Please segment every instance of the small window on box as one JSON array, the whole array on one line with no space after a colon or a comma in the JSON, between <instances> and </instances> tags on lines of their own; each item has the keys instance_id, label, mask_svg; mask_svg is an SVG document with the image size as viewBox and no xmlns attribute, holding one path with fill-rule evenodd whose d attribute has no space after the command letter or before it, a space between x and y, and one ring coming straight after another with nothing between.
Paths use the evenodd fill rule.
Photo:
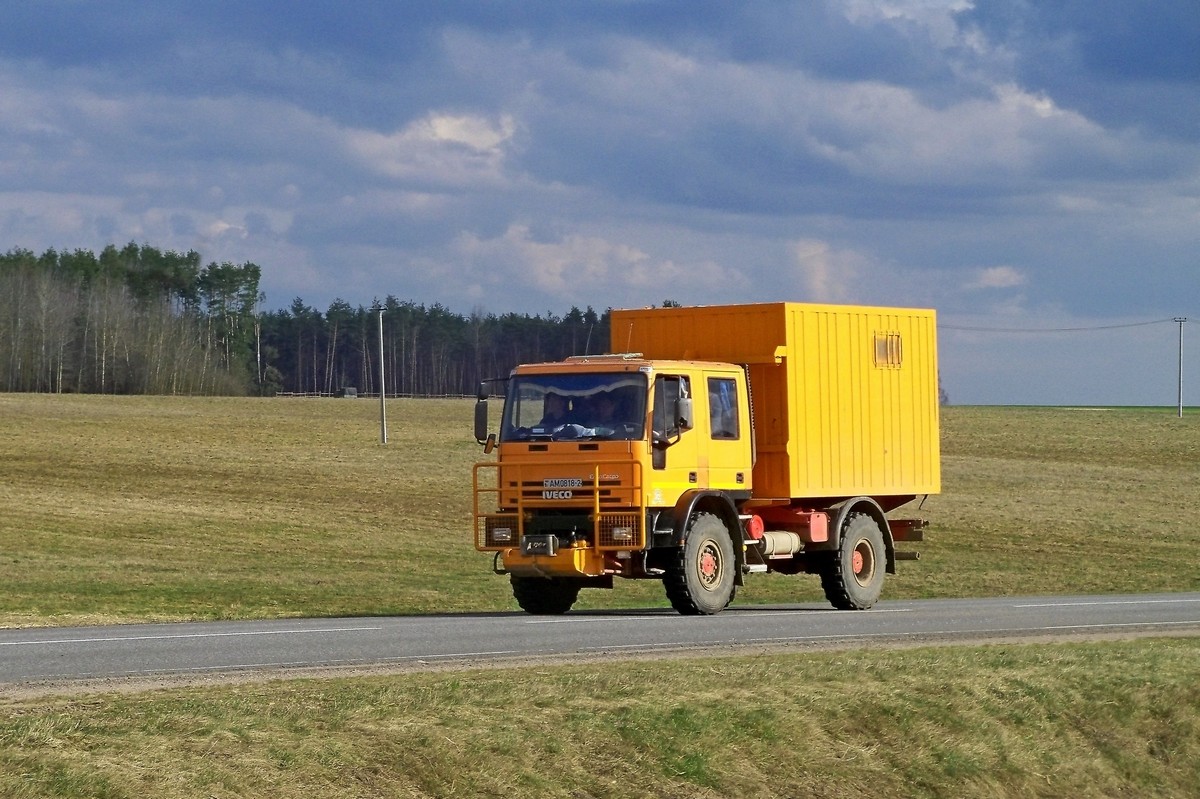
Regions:
<instances>
[{"instance_id":1,"label":"small window on box","mask_svg":"<svg viewBox=\"0 0 1200 799\"><path fill-rule=\"evenodd\" d=\"M903 352L901 334L889 333L875 333L875 366L883 368L899 368L902 364Z\"/></svg>"}]
</instances>

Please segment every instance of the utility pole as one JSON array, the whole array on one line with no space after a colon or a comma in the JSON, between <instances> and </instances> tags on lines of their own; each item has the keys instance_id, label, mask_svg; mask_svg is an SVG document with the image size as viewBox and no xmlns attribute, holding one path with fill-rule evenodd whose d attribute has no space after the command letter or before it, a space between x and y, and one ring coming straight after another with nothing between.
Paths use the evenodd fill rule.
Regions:
<instances>
[{"instance_id":1,"label":"utility pole","mask_svg":"<svg viewBox=\"0 0 1200 799\"><path fill-rule=\"evenodd\" d=\"M386 445L388 441L386 419L386 390L384 356L383 317L385 310L381 305L374 309L378 311L379 357L380 408L380 439L382 445Z\"/></svg>"},{"instance_id":2,"label":"utility pole","mask_svg":"<svg viewBox=\"0 0 1200 799\"><path fill-rule=\"evenodd\" d=\"M1183 418L1183 324L1189 320L1185 317L1177 317L1173 319L1179 325L1179 342L1178 351L1179 355L1178 366L1178 418Z\"/></svg>"}]
</instances>

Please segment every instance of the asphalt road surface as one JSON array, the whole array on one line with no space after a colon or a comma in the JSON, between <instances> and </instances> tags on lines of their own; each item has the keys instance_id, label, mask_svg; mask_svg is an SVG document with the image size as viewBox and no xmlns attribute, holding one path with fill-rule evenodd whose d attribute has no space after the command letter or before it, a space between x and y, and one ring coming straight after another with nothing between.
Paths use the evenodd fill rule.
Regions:
<instances>
[{"instance_id":1,"label":"asphalt road surface","mask_svg":"<svg viewBox=\"0 0 1200 799\"><path fill-rule=\"evenodd\" d=\"M483 666L552 659L617 658L684 652L734 653L766 648L847 647L900 643L929 644L981 641L1077 638L1081 636L1200 635L1200 593L1180 594L885 601L868 611L834 611L823 605L733 606L712 617L682 617L667 609L574 612L561 616L533 616L518 612L375 618L350 618L0 630L0 689L35 684L182 678L233 679L249 674L288 676L327 670L435 668L460 665Z\"/></svg>"}]
</instances>

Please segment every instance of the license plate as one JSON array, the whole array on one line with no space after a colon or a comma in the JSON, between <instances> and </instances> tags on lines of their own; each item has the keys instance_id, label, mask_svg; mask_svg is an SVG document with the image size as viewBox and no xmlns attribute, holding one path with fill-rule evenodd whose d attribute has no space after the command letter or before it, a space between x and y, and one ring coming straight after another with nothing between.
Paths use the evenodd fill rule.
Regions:
<instances>
[{"instance_id":1,"label":"license plate","mask_svg":"<svg viewBox=\"0 0 1200 799\"><path fill-rule=\"evenodd\" d=\"M521 541L521 550L522 554L528 556L541 555L552 556L556 554L558 543L557 536L550 534L525 535Z\"/></svg>"}]
</instances>

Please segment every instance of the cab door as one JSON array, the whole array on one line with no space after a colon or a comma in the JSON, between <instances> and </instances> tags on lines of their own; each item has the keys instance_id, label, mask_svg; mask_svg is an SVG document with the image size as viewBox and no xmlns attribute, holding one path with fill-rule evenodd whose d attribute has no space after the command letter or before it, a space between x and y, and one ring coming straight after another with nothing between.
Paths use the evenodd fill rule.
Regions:
<instances>
[{"instance_id":1,"label":"cab door","mask_svg":"<svg viewBox=\"0 0 1200 799\"><path fill-rule=\"evenodd\" d=\"M710 487L732 492L749 491L752 485L752 437L744 376L741 372L721 371L705 371L702 376L702 384L697 393L703 396L696 413L696 427L704 434L702 438L706 451Z\"/></svg>"},{"instance_id":2,"label":"cab door","mask_svg":"<svg viewBox=\"0 0 1200 799\"><path fill-rule=\"evenodd\" d=\"M707 454L705 425L697 427L698 412L693 411L692 428L686 427L678 417L679 400L693 400L693 376L686 374L659 373L655 378L653 389L651 418L652 428L651 455L651 468L645 477L646 504L653 507L673 506L681 495L690 490L708 486Z\"/></svg>"}]
</instances>

